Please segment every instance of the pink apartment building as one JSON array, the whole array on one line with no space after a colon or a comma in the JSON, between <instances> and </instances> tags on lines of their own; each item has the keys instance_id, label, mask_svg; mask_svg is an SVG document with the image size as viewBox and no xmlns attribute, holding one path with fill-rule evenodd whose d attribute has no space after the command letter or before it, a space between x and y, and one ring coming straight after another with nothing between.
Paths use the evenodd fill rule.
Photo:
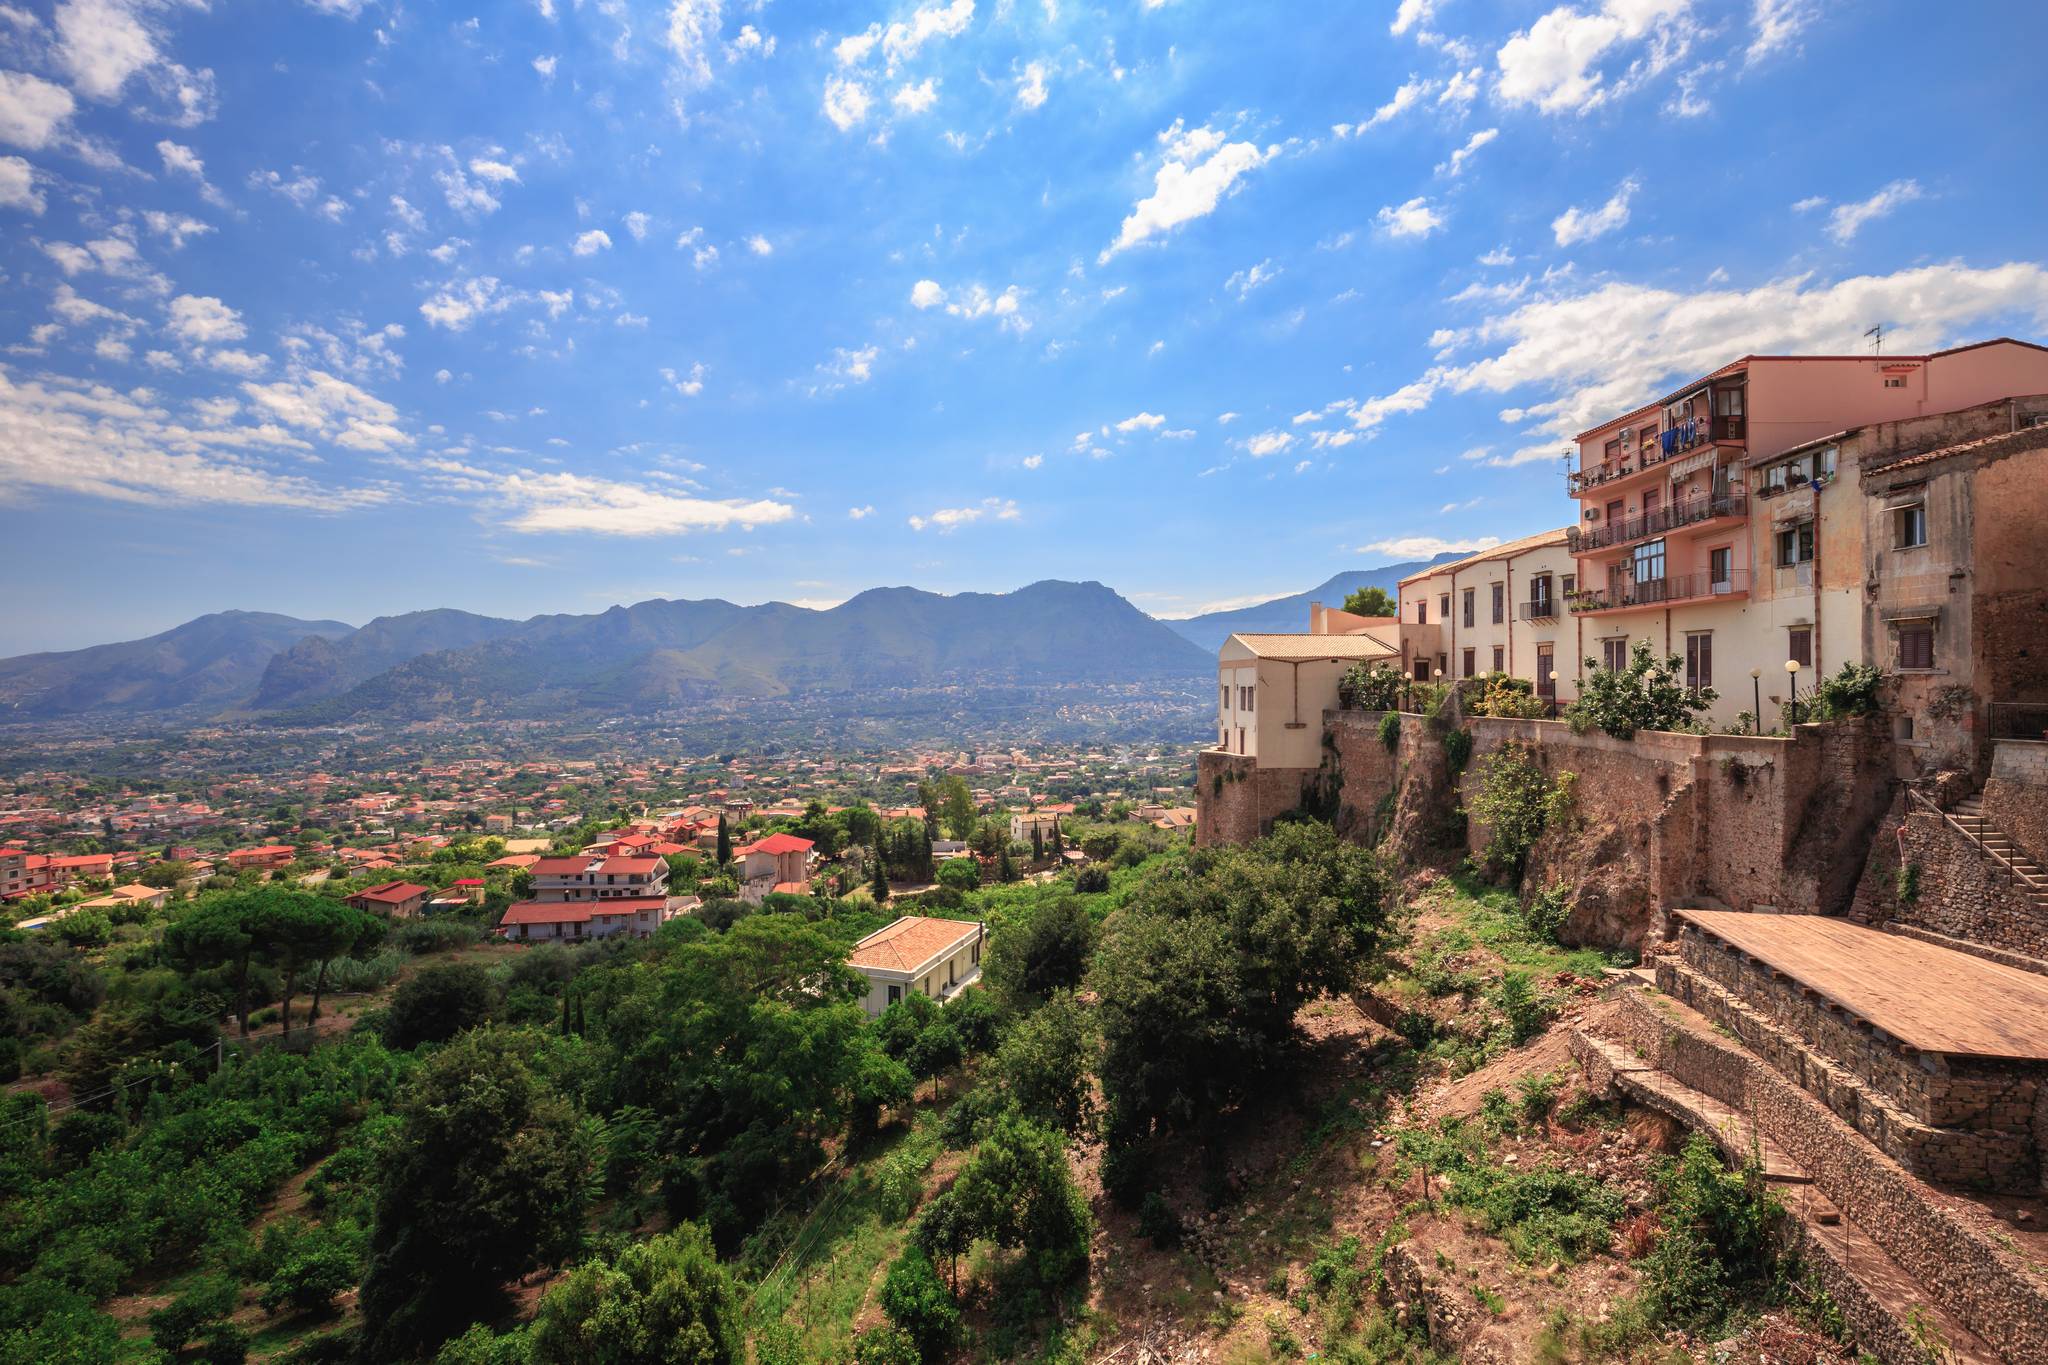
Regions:
<instances>
[{"instance_id":1,"label":"pink apartment building","mask_svg":"<svg viewBox=\"0 0 2048 1365\"><path fill-rule=\"evenodd\" d=\"M1767 717L1788 689L1786 662L1799 662L1801 685L1864 656L1862 574L1847 574L1838 587L1816 581L1814 563L1824 548L1821 526L1787 492L1820 491L1836 479L1835 452L1824 439L1869 424L1904 421L2048 390L2048 347L2003 338L1925 355L1745 356L1581 434L1567 488L1580 507L1568 544L1577 565L1568 661L1558 671L1582 672L1584 658L1610 667L1623 662L1635 640L1684 659L1688 682L1720 692L1711 719L1726 725L1761 692ZM1774 458L1810 445L1816 448L1806 462Z\"/></svg>"}]
</instances>

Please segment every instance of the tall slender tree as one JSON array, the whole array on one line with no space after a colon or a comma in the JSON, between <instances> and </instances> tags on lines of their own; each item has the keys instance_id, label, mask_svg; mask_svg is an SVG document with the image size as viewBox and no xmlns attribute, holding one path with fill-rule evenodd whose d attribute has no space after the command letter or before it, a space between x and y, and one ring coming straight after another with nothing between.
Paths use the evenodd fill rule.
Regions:
<instances>
[{"instance_id":1,"label":"tall slender tree","mask_svg":"<svg viewBox=\"0 0 2048 1365\"><path fill-rule=\"evenodd\" d=\"M716 860L722 870L732 862L732 843L726 814L721 813L718 820L716 842Z\"/></svg>"}]
</instances>

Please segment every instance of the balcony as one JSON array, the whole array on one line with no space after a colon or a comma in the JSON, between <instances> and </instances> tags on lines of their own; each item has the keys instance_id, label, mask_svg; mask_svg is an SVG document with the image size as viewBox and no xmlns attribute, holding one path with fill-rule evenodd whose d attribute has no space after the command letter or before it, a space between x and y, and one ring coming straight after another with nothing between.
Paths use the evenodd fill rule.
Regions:
<instances>
[{"instance_id":1,"label":"balcony","mask_svg":"<svg viewBox=\"0 0 2048 1365\"><path fill-rule=\"evenodd\" d=\"M1555 598L1541 598L1517 604L1517 617L1524 621L1538 621L1555 619L1559 615Z\"/></svg>"},{"instance_id":2,"label":"balcony","mask_svg":"<svg viewBox=\"0 0 2048 1365\"><path fill-rule=\"evenodd\" d=\"M1616 590L1589 590L1580 592L1570 600L1571 611L1578 615L1641 609L1692 601L1745 597L1749 589L1748 570L1736 569L1717 581L1708 571L1626 583Z\"/></svg>"},{"instance_id":3,"label":"balcony","mask_svg":"<svg viewBox=\"0 0 2048 1365\"><path fill-rule=\"evenodd\" d=\"M1746 517L1746 495L1738 493L1682 499L1648 513L1621 519L1590 530L1567 529L1568 547L1573 554L1586 554L1726 518Z\"/></svg>"},{"instance_id":4,"label":"balcony","mask_svg":"<svg viewBox=\"0 0 2048 1365\"><path fill-rule=\"evenodd\" d=\"M1741 444L1745 438L1745 422L1741 415L1691 418L1662 431L1639 434L1637 449L1615 460L1568 473L1568 495L1579 498L1595 488L1629 478L1708 445L1721 444Z\"/></svg>"}]
</instances>

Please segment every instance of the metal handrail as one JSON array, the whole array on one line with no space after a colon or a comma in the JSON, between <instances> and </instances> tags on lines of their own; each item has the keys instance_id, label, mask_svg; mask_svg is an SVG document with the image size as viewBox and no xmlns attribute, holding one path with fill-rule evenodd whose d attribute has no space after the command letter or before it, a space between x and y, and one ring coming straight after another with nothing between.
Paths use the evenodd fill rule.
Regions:
<instances>
[{"instance_id":1,"label":"metal handrail","mask_svg":"<svg viewBox=\"0 0 2048 1365\"><path fill-rule=\"evenodd\" d=\"M1726 579L1714 579L1710 571L1635 581L1626 585L1612 598L1607 590L1581 590L1568 602L1573 613L1595 612L1627 607L1653 606L1668 603L1733 595L1748 590L1749 574L1747 569L1731 569Z\"/></svg>"},{"instance_id":2,"label":"metal handrail","mask_svg":"<svg viewBox=\"0 0 2048 1365\"><path fill-rule=\"evenodd\" d=\"M1978 835L1966 828L1949 813L1919 791L1909 787L1905 791L1910 803L1917 803L1939 818L1955 832L1964 838L1981 853L1991 859L2014 880L2036 895L2048 894L2048 888L2041 885L2020 870L2007 858L1988 846Z\"/></svg>"},{"instance_id":3,"label":"metal handrail","mask_svg":"<svg viewBox=\"0 0 2048 1365\"><path fill-rule=\"evenodd\" d=\"M1575 551L1592 550L1666 533L1703 522L1746 514L1746 495L1741 493L1703 494L1673 502L1669 505L1591 530L1567 529L1568 547Z\"/></svg>"}]
</instances>

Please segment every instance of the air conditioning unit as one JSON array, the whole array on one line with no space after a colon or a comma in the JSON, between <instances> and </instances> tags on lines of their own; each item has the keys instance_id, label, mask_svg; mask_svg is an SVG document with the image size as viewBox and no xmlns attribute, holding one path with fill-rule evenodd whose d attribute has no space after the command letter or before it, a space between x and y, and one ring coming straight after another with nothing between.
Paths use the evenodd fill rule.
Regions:
<instances>
[{"instance_id":1,"label":"air conditioning unit","mask_svg":"<svg viewBox=\"0 0 2048 1365\"><path fill-rule=\"evenodd\" d=\"M1587 508L1584 513L1584 519L1588 522L1594 522L1600 520L1601 516L1601 511L1597 508Z\"/></svg>"},{"instance_id":2,"label":"air conditioning unit","mask_svg":"<svg viewBox=\"0 0 2048 1365\"><path fill-rule=\"evenodd\" d=\"M1632 442L1634 435L1634 428L1622 428L1619 433L1619 440L1625 445Z\"/></svg>"}]
</instances>

